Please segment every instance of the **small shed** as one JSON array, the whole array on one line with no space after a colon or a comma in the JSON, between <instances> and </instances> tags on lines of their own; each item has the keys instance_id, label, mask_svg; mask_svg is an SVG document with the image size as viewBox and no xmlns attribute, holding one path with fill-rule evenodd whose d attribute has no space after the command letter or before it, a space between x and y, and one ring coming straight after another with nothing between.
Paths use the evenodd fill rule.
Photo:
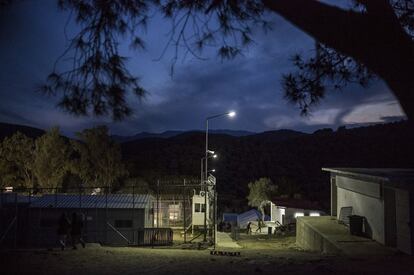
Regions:
<instances>
[{"instance_id":1,"label":"small shed","mask_svg":"<svg viewBox=\"0 0 414 275\"><path fill-rule=\"evenodd\" d=\"M195 226L204 226L204 220L206 215L207 218L206 223L208 224L210 223L209 216L210 212L209 205L209 200L208 196L206 199L205 194L205 192L200 192L200 194L194 194L192 198L192 225ZM207 209L205 203L207 200ZM206 210L208 212L205 214Z\"/></svg>"},{"instance_id":2,"label":"small shed","mask_svg":"<svg viewBox=\"0 0 414 275\"><path fill-rule=\"evenodd\" d=\"M364 168L323 168L322 170L327 171L331 173L331 215L335 216L339 219L343 219L345 210L347 212L346 216L352 214L364 217L364 234L380 243L388 246L395 247L408 254L413 254L414 246L414 230L413 226L414 216L414 169L392 169L376 168L372 169Z\"/></svg>"},{"instance_id":3,"label":"small shed","mask_svg":"<svg viewBox=\"0 0 414 275\"><path fill-rule=\"evenodd\" d=\"M127 245L138 244L142 241L144 228L153 227L154 219L152 205L153 200L152 196L145 194L118 194L96 195L54 194L47 194L33 200L30 205L29 239L32 246L39 246L52 245L56 244L56 234L57 222L62 213L66 213L70 219L71 213L76 213L82 217L84 226L83 231L83 237L86 242L97 242L109 245Z\"/></svg>"}]
</instances>

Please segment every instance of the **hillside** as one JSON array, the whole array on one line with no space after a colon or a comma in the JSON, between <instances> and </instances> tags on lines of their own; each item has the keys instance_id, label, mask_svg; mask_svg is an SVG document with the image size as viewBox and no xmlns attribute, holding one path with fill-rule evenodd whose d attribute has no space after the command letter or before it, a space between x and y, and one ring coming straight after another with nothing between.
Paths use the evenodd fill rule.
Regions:
<instances>
[{"instance_id":1,"label":"hillside","mask_svg":"<svg viewBox=\"0 0 414 275\"><path fill-rule=\"evenodd\" d=\"M329 175L321 171L321 167L414 167L414 132L407 122L394 123L335 131L318 131L313 134L307 134L291 131L277 131L242 137L234 137L226 135L210 135L210 149L218 152L220 158L210 162L209 167L216 168L217 187L222 199L221 204L226 204L230 207L238 207L236 200L246 197L248 191L247 183L261 177L270 177L276 182L281 178L287 179L280 183L280 193L292 193L299 192L309 199L320 201L327 209L329 202ZM129 142L122 144L123 155L129 166L132 176L142 176L152 182L166 175L185 175L199 177L200 173L200 161L204 151L204 135L200 133L189 133L166 139L146 139ZM240 202L242 206L246 202Z\"/></svg>"},{"instance_id":2,"label":"hillside","mask_svg":"<svg viewBox=\"0 0 414 275\"><path fill-rule=\"evenodd\" d=\"M170 138L178 135L196 132L199 133L203 133L203 131L199 130L192 130L188 131L165 131L161 133L157 133L143 132L130 136L112 135L111 137L116 141L121 143L126 142L142 139L151 138ZM247 131L238 130L222 130L218 129L220 130L211 130L211 134L222 134L239 137L242 136L254 135L255 133Z\"/></svg>"},{"instance_id":3,"label":"hillside","mask_svg":"<svg viewBox=\"0 0 414 275\"><path fill-rule=\"evenodd\" d=\"M319 202L322 207L328 208L330 189L328 174L321 171L321 167L391 167L414 168L414 128L405 121L392 123L348 129L340 128L336 131L321 129L312 134L307 134L291 130L281 130L241 136L234 136L227 134L210 134L209 138L210 144L209 149L217 151L219 158L209 162L209 168L216 168L217 188L220 195L219 205L228 207L230 212L233 208L239 210L247 205L245 199L248 192L247 183L262 177L269 177L279 185L280 194L289 194L300 193L305 198ZM204 132L194 131L176 133L170 137L147 137L121 143L122 154L128 168L130 176L144 178L152 187L158 179L200 178L200 159L204 156L205 144ZM0 123L0 139L19 131L29 136L36 137L42 135L45 131L31 127Z\"/></svg>"},{"instance_id":4,"label":"hillside","mask_svg":"<svg viewBox=\"0 0 414 275\"><path fill-rule=\"evenodd\" d=\"M27 136L34 138L36 138L44 134L45 132L46 131L40 129L27 126L4 123L0 123L0 141L4 139L5 137L10 136L17 132L21 132Z\"/></svg>"}]
</instances>

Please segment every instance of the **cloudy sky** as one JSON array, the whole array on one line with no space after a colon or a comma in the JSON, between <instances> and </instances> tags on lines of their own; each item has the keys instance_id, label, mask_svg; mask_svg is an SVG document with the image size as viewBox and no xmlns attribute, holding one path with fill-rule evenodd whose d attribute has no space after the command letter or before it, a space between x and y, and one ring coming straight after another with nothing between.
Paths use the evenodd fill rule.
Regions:
<instances>
[{"instance_id":1,"label":"cloudy sky","mask_svg":"<svg viewBox=\"0 0 414 275\"><path fill-rule=\"evenodd\" d=\"M128 66L133 73L142 79L141 85L150 92L147 97L141 101L133 97L128 98L129 105L134 109L134 114L123 122L112 122L110 118L100 117L74 117L55 107L59 98L45 96L36 92L36 86L44 81L46 77L52 70L54 62L63 51L67 42L63 32L68 14L57 10L56 1L40 0L38 1L19 1L0 11L0 121L33 126L45 129L59 125L64 133L70 135L79 130L101 124L107 124L114 134L129 135L144 131L159 132L170 130L179 130L202 129L205 117L230 110L237 110L237 117L231 120L219 119L214 121L212 128L245 130L258 132L286 128L310 132L322 127L330 127L335 128L341 125L380 122L404 115L398 103L387 87L379 80L374 81L368 89L363 89L358 86L350 85L340 92L331 92L322 103L315 108L310 117L301 117L297 107L288 103L283 97L283 93L280 83L281 75L292 70L289 59L294 53L312 54L313 40L276 15L272 15L272 31L266 34L261 31L254 33L255 44L247 49L242 56L230 61L221 61L212 50L206 50L203 55L208 59L204 61L189 57L176 63L174 76L170 76L171 53L167 52L160 61L156 61L161 54L166 42L170 23L156 16L151 22L145 37L147 48L145 52L131 52L126 43L120 47L122 54L130 57ZM69 35L76 33L76 26L70 23L67 29Z\"/></svg>"}]
</instances>

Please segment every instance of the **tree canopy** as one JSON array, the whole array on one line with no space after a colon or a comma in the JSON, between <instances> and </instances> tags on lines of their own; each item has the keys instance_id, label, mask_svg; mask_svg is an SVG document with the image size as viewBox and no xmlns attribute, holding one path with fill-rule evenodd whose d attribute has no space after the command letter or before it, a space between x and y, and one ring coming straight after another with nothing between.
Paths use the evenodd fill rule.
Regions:
<instances>
[{"instance_id":1,"label":"tree canopy","mask_svg":"<svg viewBox=\"0 0 414 275\"><path fill-rule=\"evenodd\" d=\"M75 152L78 154L78 158L74 160L72 165L74 173L78 174L86 187L93 187L102 186L112 188L115 181L122 177L127 175L127 171L122 161L121 151L119 145L114 142L108 134L108 129L104 126L86 129L76 135L81 141L71 141Z\"/></svg>"},{"instance_id":2,"label":"tree canopy","mask_svg":"<svg viewBox=\"0 0 414 275\"><path fill-rule=\"evenodd\" d=\"M99 115L109 114L115 119L122 119L132 113L125 96L132 92L141 98L146 93L136 76L129 72L125 64L125 57L119 53L118 42L128 35L133 47L139 49L145 48L145 43L140 31L146 27L154 12L158 12L171 21L170 36L166 46L175 48L173 59L173 65L182 51L202 59L201 49L209 46L216 47L219 56L223 58L233 58L241 54L244 47L252 43L254 27L258 25L267 29L272 15L279 15L316 40L315 56L309 58L298 55L294 56L292 60L297 70L284 76L282 85L287 99L297 104L303 114L307 114L326 94L329 90L340 89L349 83L358 83L363 86L367 85L372 77L377 76L385 81L396 97L410 120L414 118L414 81L411 76L414 59L413 41L414 0L349 0L351 8L345 9L314 0L247 0L241 1L227 0L187 1L177 0L123 1L74 0L58 0L61 9L70 11L74 19L81 27L80 32L71 39L69 45L57 62L68 59L73 61L73 65L69 70L61 72L56 65L42 89L45 93L61 95L60 106L69 112L80 115L94 114Z\"/></svg>"},{"instance_id":3,"label":"tree canopy","mask_svg":"<svg viewBox=\"0 0 414 275\"><path fill-rule=\"evenodd\" d=\"M6 137L0 144L0 181L1 179L0 186L26 187L30 188L34 187L33 163L34 159L34 140L19 132L18 132L10 137Z\"/></svg>"},{"instance_id":4,"label":"tree canopy","mask_svg":"<svg viewBox=\"0 0 414 275\"><path fill-rule=\"evenodd\" d=\"M256 207L259 209L262 214L262 220L264 220L265 213L264 212L264 206L271 202L271 198L277 191L278 187L272 183L272 181L268 178L261 178L255 181L248 184L249 191L249 195L247 197L249 206Z\"/></svg>"},{"instance_id":5,"label":"tree canopy","mask_svg":"<svg viewBox=\"0 0 414 275\"><path fill-rule=\"evenodd\" d=\"M44 188L56 188L60 187L63 179L69 168L69 164L71 149L63 137L60 136L59 128L55 127L39 138L35 141L34 160L33 164L34 172L38 182L39 187Z\"/></svg>"}]
</instances>

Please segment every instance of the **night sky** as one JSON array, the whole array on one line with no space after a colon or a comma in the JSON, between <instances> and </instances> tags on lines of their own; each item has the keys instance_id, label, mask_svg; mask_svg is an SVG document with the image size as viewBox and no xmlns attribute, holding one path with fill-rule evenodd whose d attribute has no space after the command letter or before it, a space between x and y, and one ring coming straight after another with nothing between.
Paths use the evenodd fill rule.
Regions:
<instances>
[{"instance_id":1,"label":"night sky","mask_svg":"<svg viewBox=\"0 0 414 275\"><path fill-rule=\"evenodd\" d=\"M146 51L131 51L126 40L121 46L121 54L130 57L128 65L132 73L140 77L142 86L150 93L143 101L131 96L127 101L134 110L134 115L122 122L112 122L109 117L74 117L55 107L59 98L45 96L36 92L36 85L41 84L52 70L54 62L63 51L67 43L64 34L65 25L68 14L57 10L56 1L19 1L0 11L0 121L27 125L45 129L58 125L67 136L85 128L101 124L109 125L112 134L129 135L142 131L159 132L170 130L182 130L203 129L205 117L230 110L237 110L237 118L230 121L226 119L215 120L211 128L224 129L238 129L258 132L286 128L309 132L322 127L336 128L341 125L387 121L404 115L396 100L387 87L379 80L375 80L366 91L358 86L350 85L340 92L333 92L319 105L313 110L312 117L302 118L297 107L288 103L284 98L280 82L282 74L292 69L289 59L294 53L311 54L314 43L312 39L276 15L271 14L273 30L266 34L259 30L254 33L255 44L246 49L243 56L230 61L223 61L217 57L215 49L207 50L202 53L209 60L201 61L189 56L185 59L177 62L174 75L170 76L171 52L167 52L160 61L154 61L160 56L167 40L166 35L170 26L168 21L156 16L150 23L147 33L144 37L146 42ZM76 32L76 25L70 23L66 29L69 36Z\"/></svg>"}]
</instances>

